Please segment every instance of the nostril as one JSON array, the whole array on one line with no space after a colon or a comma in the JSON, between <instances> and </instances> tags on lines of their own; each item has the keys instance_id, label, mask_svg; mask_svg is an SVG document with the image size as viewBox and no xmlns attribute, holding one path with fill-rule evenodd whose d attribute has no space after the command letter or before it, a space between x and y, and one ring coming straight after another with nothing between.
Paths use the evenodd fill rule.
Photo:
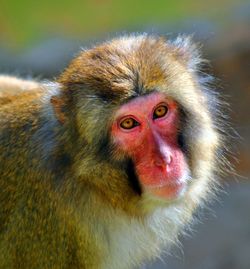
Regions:
<instances>
[{"instance_id":1,"label":"nostril","mask_svg":"<svg viewBox=\"0 0 250 269\"><path fill-rule=\"evenodd\" d=\"M161 167L165 165L165 163L163 159L160 159L158 158L154 160L154 165Z\"/></svg>"}]
</instances>

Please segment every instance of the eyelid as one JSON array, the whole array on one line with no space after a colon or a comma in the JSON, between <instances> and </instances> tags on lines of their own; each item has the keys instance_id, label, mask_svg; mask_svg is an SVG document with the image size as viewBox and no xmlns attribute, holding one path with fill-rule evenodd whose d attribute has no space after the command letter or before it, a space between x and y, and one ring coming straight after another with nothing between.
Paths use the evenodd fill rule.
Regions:
<instances>
[{"instance_id":1,"label":"eyelid","mask_svg":"<svg viewBox=\"0 0 250 269\"><path fill-rule=\"evenodd\" d=\"M167 102L161 102L159 103L153 107L153 111L156 111L154 110L160 106L166 106L168 109L169 105Z\"/></svg>"},{"instance_id":2,"label":"eyelid","mask_svg":"<svg viewBox=\"0 0 250 269\"><path fill-rule=\"evenodd\" d=\"M123 116L117 120L118 124L119 124L126 119L131 118L137 122L139 123L139 120L133 115L125 115L127 116Z\"/></svg>"}]
</instances>

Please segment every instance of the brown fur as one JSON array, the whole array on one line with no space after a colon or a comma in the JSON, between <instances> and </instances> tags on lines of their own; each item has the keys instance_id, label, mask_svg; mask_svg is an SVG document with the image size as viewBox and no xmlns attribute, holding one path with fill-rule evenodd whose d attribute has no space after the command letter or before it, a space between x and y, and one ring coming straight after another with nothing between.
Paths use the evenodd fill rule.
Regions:
<instances>
[{"instance_id":1,"label":"brown fur","mask_svg":"<svg viewBox=\"0 0 250 269\"><path fill-rule=\"evenodd\" d=\"M194 45L186 38L180 38L171 43L162 38L145 35L122 37L81 52L70 64L54 84L43 84L23 81L8 77L0 77L0 244L0 268L132 268L158 255L163 246L170 244L190 219L194 210L213 191L214 173L217 168L216 153L222 139L210 114L207 94L205 90L204 78L199 77L197 71L201 60ZM188 193L183 198L172 203L165 203L136 192L126 170L127 156L116 156L109 131L114 113L119 106L133 98L153 91L160 91L173 98L180 104L185 115L181 128L187 147L187 156L192 175Z\"/></svg>"}]
</instances>

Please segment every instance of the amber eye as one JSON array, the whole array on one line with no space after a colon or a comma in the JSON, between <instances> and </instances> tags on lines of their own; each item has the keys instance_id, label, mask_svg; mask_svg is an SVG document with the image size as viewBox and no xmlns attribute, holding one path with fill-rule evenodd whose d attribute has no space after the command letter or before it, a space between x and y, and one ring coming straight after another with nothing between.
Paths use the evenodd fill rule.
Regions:
<instances>
[{"instance_id":1,"label":"amber eye","mask_svg":"<svg viewBox=\"0 0 250 269\"><path fill-rule=\"evenodd\" d=\"M124 129L131 129L139 125L139 123L132 118L127 118L123 120L120 124L120 126Z\"/></svg>"},{"instance_id":2,"label":"amber eye","mask_svg":"<svg viewBox=\"0 0 250 269\"><path fill-rule=\"evenodd\" d=\"M163 117L167 114L168 110L167 106L163 105L161 105L157 107L154 112L153 117L154 119Z\"/></svg>"}]
</instances>

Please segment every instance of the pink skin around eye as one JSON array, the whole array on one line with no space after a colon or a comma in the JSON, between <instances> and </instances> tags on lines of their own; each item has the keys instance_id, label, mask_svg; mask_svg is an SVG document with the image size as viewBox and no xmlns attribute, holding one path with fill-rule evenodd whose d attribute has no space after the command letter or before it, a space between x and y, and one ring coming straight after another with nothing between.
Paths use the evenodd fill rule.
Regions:
<instances>
[{"instance_id":1,"label":"pink skin around eye","mask_svg":"<svg viewBox=\"0 0 250 269\"><path fill-rule=\"evenodd\" d=\"M187 165L184 155L178 144L178 132L179 116L177 103L171 99L167 98L161 93L156 92L145 96L138 97L125 104L117 111L115 120L112 126L112 137L118 149L124 152L133 160L138 178L143 190L163 199L174 199L179 197L186 187ZM125 118L132 118L140 124L130 129L123 129L120 124ZM160 104L169 108L165 116L154 119L153 115L155 110Z\"/></svg>"}]
</instances>

